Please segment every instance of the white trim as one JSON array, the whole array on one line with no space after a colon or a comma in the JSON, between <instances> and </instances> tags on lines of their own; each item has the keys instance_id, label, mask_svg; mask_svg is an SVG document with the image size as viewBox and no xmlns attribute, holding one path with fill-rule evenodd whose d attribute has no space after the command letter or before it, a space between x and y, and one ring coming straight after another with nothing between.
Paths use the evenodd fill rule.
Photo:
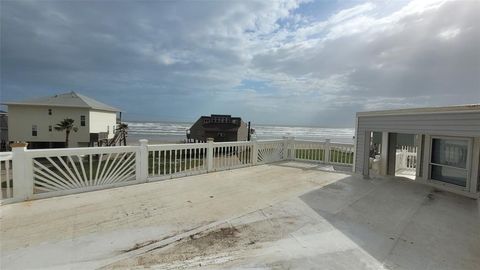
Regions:
<instances>
[{"instance_id":1,"label":"white trim","mask_svg":"<svg viewBox=\"0 0 480 270\"><path fill-rule=\"evenodd\" d=\"M400 115L430 114L459 113L480 113L480 104L473 104L469 105L463 105L440 107L435 107L413 108L407 109L387 110L371 111L361 112L357 112L356 115L358 117L379 116Z\"/></svg>"}]
</instances>

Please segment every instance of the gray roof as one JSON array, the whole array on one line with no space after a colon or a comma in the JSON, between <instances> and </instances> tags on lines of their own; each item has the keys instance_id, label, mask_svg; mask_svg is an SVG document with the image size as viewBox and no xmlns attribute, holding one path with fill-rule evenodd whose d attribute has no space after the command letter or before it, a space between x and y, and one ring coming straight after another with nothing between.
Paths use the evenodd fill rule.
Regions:
<instances>
[{"instance_id":1,"label":"gray roof","mask_svg":"<svg viewBox=\"0 0 480 270\"><path fill-rule=\"evenodd\" d=\"M88 108L91 109L116 112L120 111L119 109L105 104L91 98L82 95L72 91L68 93L58 94L53 96L37 98L18 102L7 102L3 104L8 105L24 105L43 106L66 107Z\"/></svg>"}]
</instances>

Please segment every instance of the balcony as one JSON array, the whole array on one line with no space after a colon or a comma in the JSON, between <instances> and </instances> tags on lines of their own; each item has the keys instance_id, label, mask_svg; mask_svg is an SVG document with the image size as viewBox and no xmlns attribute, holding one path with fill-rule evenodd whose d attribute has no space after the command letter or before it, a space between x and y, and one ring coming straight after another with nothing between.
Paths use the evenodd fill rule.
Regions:
<instances>
[{"instance_id":1,"label":"balcony","mask_svg":"<svg viewBox=\"0 0 480 270\"><path fill-rule=\"evenodd\" d=\"M150 267L157 269L224 268L366 269L476 269L480 262L480 222L478 201L435 190L404 178L375 178L367 181L349 171L349 156L332 151L333 144L294 141L256 142L146 146L148 160L146 177L152 180L143 183L83 193L85 186L66 196L53 196L65 191L40 191L33 194L51 198L1 205L1 269L57 268L62 269L125 269ZM55 155L65 156L71 149L27 152L27 158L37 159ZM112 168L122 160L128 168L129 160L141 157L142 150L127 146L122 152L130 154L113 163ZM89 156L88 151L101 151L112 159L121 148L82 149L82 156ZM103 167L106 175L109 167L101 164L109 159L98 158L99 175L97 183L109 184L108 177L100 177Z\"/></svg>"}]
</instances>

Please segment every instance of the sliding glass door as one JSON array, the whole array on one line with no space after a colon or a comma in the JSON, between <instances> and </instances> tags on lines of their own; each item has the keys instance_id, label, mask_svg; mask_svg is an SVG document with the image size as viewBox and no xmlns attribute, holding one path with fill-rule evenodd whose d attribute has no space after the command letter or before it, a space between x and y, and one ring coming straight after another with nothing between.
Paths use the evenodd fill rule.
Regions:
<instances>
[{"instance_id":1,"label":"sliding glass door","mask_svg":"<svg viewBox=\"0 0 480 270\"><path fill-rule=\"evenodd\" d=\"M470 155L469 150L471 146L471 140L467 139L442 137L432 137L431 144L430 174L431 179L463 187L467 187L467 183L469 175L469 167Z\"/></svg>"}]
</instances>

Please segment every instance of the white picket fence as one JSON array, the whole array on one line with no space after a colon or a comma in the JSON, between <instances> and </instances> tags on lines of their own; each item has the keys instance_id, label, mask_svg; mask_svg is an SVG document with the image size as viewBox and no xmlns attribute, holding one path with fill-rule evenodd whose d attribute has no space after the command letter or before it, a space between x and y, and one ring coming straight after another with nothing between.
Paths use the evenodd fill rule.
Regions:
<instances>
[{"instance_id":1,"label":"white picket fence","mask_svg":"<svg viewBox=\"0 0 480 270\"><path fill-rule=\"evenodd\" d=\"M300 141L289 138L280 140L214 143L212 140L206 143L182 144L148 145L148 140L140 140L140 146L53 149L28 150L24 147L13 147L12 152L0 156L1 184L2 188L1 197L3 203L57 196L94 190L148 182L179 177L270 163L285 160L296 160L346 165L353 165L353 145L325 142Z\"/></svg>"},{"instance_id":2,"label":"white picket fence","mask_svg":"<svg viewBox=\"0 0 480 270\"><path fill-rule=\"evenodd\" d=\"M395 169L396 171L403 170L407 169L414 170L416 169L417 159L417 147L405 146L403 146L399 149L397 149L396 156L396 164Z\"/></svg>"}]
</instances>

